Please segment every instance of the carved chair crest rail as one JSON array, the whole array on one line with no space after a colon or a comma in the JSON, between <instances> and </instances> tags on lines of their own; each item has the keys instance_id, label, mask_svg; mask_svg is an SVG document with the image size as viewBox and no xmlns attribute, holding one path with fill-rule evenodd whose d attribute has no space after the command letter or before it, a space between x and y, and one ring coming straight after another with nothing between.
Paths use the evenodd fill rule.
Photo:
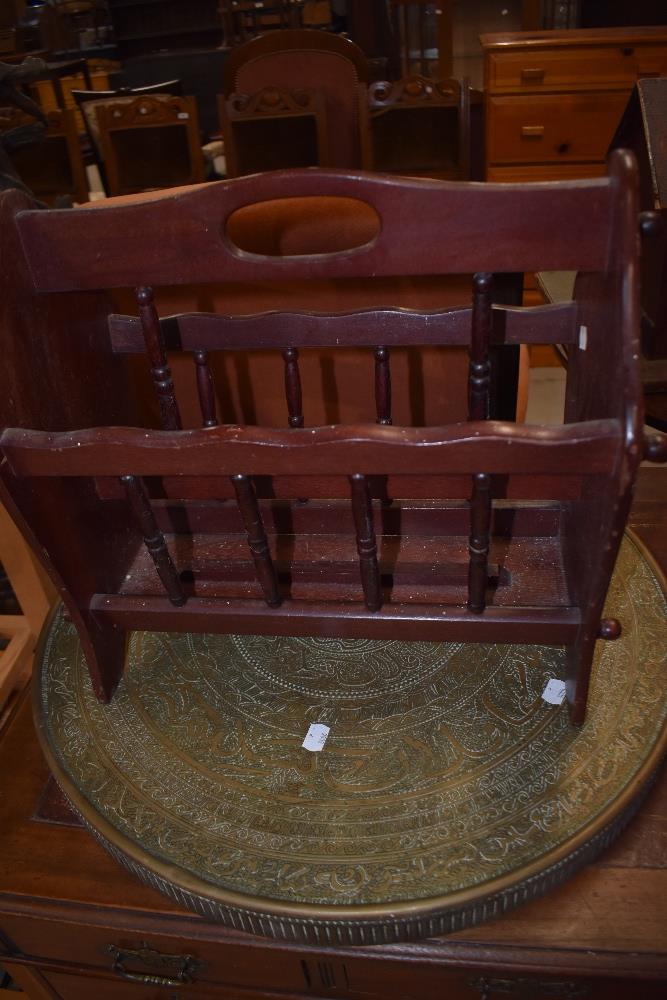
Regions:
<instances>
[{"instance_id":1,"label":"carved chair crest rail","mask_svg":"<svg viewBox=\"0 0 667 1000\"><path fill-rule=\"evenodd\" d=\"M2 203L6 244L15 239L14 305L4 306L10 365L23 396L3 404L1 491L7 505L56 581L81 638L97 695L109 700L122 674L129 629L186 630L353 637L543 643L566 646L566 682L573 723L583 722L594 643L619 635L619 624L601 617L642 451L642 419L638 364L637 231L636 177L632 157L620 151L611 158L609 178L560 184L504 185L458 184L316 170L259 175L62 213L31 211L29 199L14 191ZM286 311L250 316L185 313L160 319L152 285L310 279L471 273L470 305L437 311L380 308L324 313ZM320 197L358 200L376 215L375 233L351 249L269 257L240 249L231 238L233 214L262 202ZM490 419L491 351L508 343L570 343L565 425L538 428ZM438 427L392 426L392 350L431 344L469 346L468 420ZM366 424L308 427L303 405L299 351L352 344L367 356L371 416ZM285 428L221 424L211 352L246 352L261 349L283 355ZM494 275L536 268L579 270L574 302L531 309L494 304ZM184 429L167 352L191 353L203 426ZM139 351L147 354L163 430L151 430L127 387L127 365ZM114 314L104 288L136 288L136 316ZM60 395L45 404L46 368Z\"/></svg>"}]
</instances>

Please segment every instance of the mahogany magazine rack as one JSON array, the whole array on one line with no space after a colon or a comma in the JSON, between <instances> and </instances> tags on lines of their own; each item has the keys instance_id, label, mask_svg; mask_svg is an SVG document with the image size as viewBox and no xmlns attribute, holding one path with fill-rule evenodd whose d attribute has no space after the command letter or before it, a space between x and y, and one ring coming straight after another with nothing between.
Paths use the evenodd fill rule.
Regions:
<instances>
[{"instance_id":1,"label":"mahogany magazine rack","mask_svg":"<svg viewBox=\"0 0 667 1000\"><path fill-rule=\"evenodd\" d=\"M628 513L637 466L645 453L665 458L659 442L644 445L638 356L637 205L635 165L630 154L615 152L604 179L514 185L453 183L321 170L284 171L122 200L93 210L39 211L16 190L2 196L3 349L9 375L2 401L2 498L55 582L79 634L97 698L110 701L123 672L127 635L132 629L384 639L544 644L565 646L565 679L572 723L583 723L594 644L619 635L619 622L602 619L604 601ZM159 317L152 289L169 285L424 275L472 274L468 307L437 311L347 308L343 296L337 313L275 312L247 317L201 312ZM338 252L266 257L242 250L230 240L226 221L241 207L284 198L357 198L373 209L379 221L374 239ZM391 354L403 345L469 345L469 418L446 426L392 425ZM489 418L492 349L521 343L569 345L564 425L528 426ZM370 422L310 427L302 406L299 350L353 345L368 354ZM220 424L212 353L275 350L284 360L285 427ZM573 302L522 308L495 304L495 276L527 270L578 270ZM192 355L202 426L183 429L168 353ZM159 403L161 430L148 427L132 386L131 356L145 352ZM114 314L107 290L136 288L135 315Z\"/></svg>"}]
</instances>

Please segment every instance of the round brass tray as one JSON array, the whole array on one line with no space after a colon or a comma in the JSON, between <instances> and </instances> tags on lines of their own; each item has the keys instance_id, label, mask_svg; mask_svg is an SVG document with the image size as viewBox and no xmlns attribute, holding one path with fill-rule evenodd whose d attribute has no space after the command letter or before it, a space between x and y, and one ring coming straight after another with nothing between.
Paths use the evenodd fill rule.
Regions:
<instances>
[{"instance_id":1,"label":"round brass tray","mask_svg":"<svg viewBox=\"0 0 667 1000\"><path fill-rule=\"evenodd\" d=\"M57 613L42 640L35 708L43 745L58 782L87 825L114 856L145 881L205 916L253 933L330 944L381 943L452 931L494 916L559 884L611 841L635 811L661 757L665 742L667 624L664 597L654 566L631 537L625 537L606 609L624 622L623 637L598 646L587 722L579 732L568 725L566 708L547 705L540 697L547 680L562 673L563 651L547 647L413 643L142 633L132 637L125 677L111 706L99 705L92 693L75 630ZM310 722L332 727L323 751L312 753L301 746Z\"/></svg>"}]
</instances>

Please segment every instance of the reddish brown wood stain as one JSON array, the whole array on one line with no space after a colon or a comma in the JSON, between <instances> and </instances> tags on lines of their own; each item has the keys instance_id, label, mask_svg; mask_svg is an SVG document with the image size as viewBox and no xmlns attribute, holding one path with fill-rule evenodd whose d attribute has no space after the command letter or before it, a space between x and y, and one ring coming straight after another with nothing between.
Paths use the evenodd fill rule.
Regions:
<instances>
[{"instance_id":1,"label":"reddish brown wood stain","mask_svg":"<svg viewBox=\"0 0 667 1000\"><path fill-rule=\"evenodd\" d=\"M97 694L110 699L122 671L125 634L134 628L550 643L568 646L568 694L574 723L583 721L591 659L642 447L638 355L636 178L631 159L620 152L611 158L609 178L552 185L467 185L322 171L281 172L157 195L88 212L40 213L16 193L3 198L4 246L13 249L10 301L2 303L12 379L1 405L2 494L55 578L79 630ZM215 282L308 282L326 279L464 275L477 272L467 308L431 310L351 307L343 295L337 313L291 309L254 316L214 315L208 310L159 319L150 286ZM382 221L375 238L350 250L270 258L238 250L228 239L225 222L238 208L284 199L324 197L365 201ZM389 349L470 345L470 421L431 427L392 425L392 375ZM525 342L570 344L565 427L526 427L495 419L494 366L507 345ZM369 396L377 423L307 427L299 350L353 346L366 358ZM240 377L248 377L243 358L256 349L282 354L285 408L281 428L217 423L226 387L216 385L211 351L234 352ZM522 309L493 302L516 271L578 268L575 303ZM166 351L190 352L203 429L180 430L181 418ZM150 430L144 400L124 387L134 371L131 355L146 350L164 431ZM113 315L99 289L138 287L138 317ZM115 477L122 477L141 500L140 531ZM85 305L87 321L76 339L66 330L71 315ZM88 381L91 372L108 382L98 394ZM68 394L37 390L49 380ZM587 329L587 349L578 346L581 326ZM48 328L49 352L38 346Z\"/></svg>"}]
</instances>

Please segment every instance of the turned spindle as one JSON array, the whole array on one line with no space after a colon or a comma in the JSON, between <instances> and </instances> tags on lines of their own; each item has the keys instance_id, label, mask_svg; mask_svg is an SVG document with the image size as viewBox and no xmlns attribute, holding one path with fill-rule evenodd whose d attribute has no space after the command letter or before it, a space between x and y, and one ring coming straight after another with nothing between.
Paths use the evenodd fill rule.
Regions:
<instances>
[{"instance_id":1,"label":"turned spindle","mask_svg":"<svg viewBox=\"0 0 667 1000\"><path fill-rule=\"evenodd\" d=\"M177 572L167 547L165 537L159 528L147 493L141 478L131 475L124 475L119 478L123 485L132 514L143 536L144 543L152 559L159 577L163 584L171 603L176 606L182 606L186 601Z\"/></svg>"},{"instance_id":2,"label":"turned spindle","mask_svg":"<svg viewBox=\"0 0 667 1000\"><path fill-rule=\"evenodd\" d=\"M159 317L154 303L153 290L148 286L138 286L135 291L141 325L147 354L151 368L151 374L160 409L162 428L166 430L180 430L182 425L171 372L168 362L165 344L160 325Z\"/></svg>"}]
</instances>

